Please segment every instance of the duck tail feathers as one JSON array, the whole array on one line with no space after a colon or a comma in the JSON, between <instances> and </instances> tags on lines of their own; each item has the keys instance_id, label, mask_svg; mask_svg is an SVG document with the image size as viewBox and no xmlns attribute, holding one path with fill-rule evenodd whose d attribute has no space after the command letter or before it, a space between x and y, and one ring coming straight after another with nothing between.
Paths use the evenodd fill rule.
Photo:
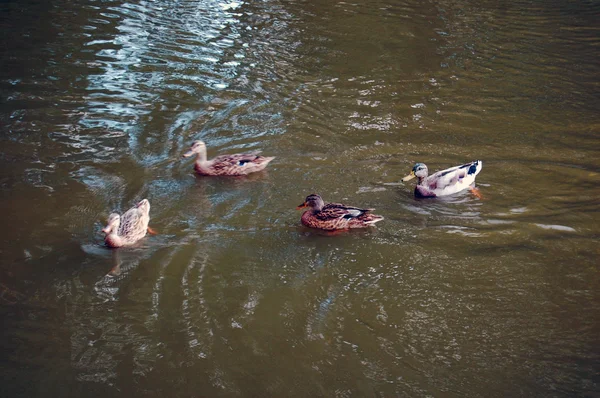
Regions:
<instances>
[{"instance_id":1,"label":"duck tail feathers","mask_svg":"<svg viewBox=\"0 0 600 398\"><path fill-rule=\"evenodd\" d=\"M477 160L473 162L472 163L467 173L469 175L474 175L476 176L482 169L483 164L482 161L478 160Z\"/></svg>"},{"instance_id":2,"label":"duck tail feathers","mask_svg":"<svg viewBox=\"0 0 600 398\"><path fill-rule=\"evenodd\" d=\"M371 225L383 220L385 219L383 218L385 217L372 214L369 214L369 219L365 220L365 224L367 224Z\"/></svg>"}]
</instances>

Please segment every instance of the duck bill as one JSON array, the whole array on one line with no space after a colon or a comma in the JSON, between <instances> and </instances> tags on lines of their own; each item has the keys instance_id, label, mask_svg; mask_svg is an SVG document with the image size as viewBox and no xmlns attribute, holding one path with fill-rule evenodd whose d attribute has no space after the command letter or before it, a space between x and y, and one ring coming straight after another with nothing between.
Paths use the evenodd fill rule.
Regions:
<instances>
[{"instance_id":1,"label":"duck bill","mask_svg":"<svg viewBox=\"0 0 600 398\"><path fill-rule=\"evenodd\" d=\"M414 178L415 176L414 172L411 172L411 173L403 178L402 179L403 182L405 182L410 180Z\"/></svg>"},{"instance_id":2,"label":"duck bill","mask_svg":"<svg viewBox=\"0 0 600 398\"><path fill-rule=\"evenodd\" d=\"M111 226L108 226L102 229L102 231L103 233L108 234L110 233L112 228Z\"/></svg>"},{"instance_id":3,"label":"duck bill","mask_svg":"<svg viewBox=\"0 0 600 398\"><path fill-rule=\"evenodd\" d=\"M305 202L300 205L296 207L296 210L300 210L304 208L308 207L307 203Z\"/></svg>"},{"instance_id":4,"label":"duck bill","mask_svg":"<svg viewBox=\"0 0 600 398\"><path fill-rule=\"evenodd\" d=\"M181 156L185 158L190 157L194 155L194 151L190 150L186 152Z\"/></svg>"}]
</instances>

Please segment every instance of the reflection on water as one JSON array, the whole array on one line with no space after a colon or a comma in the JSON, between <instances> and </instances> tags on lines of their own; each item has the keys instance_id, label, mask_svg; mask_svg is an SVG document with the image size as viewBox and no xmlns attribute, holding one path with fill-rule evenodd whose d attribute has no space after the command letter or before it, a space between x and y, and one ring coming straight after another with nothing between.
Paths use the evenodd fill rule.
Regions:
<instances>
[{"instance_id":1,"label":"reflection on water","mask_svg":"<svg viewBox=\"0 0 600 398\"><path fill-rule=\"evenodd\" d=\"M0 73L0 138L2 229L0 236L0 312L3 320L1 396L177 395L182 396L581 396L597 394L599 282L597 276L599 171L597 125L597 5L589 2L422 2L378 0L366 6L342 1L82 1L72 2L7 2L0 7L2 66ZM370 230L328 234L303 228L295 206L313 191L329 200L376 208L386 219ZM486 164L477 181L482 200L467 192L433 200L415 200L413 183L399 182L417 160L437 170L481 158ZM195 138L208 142L210 155L256 150L276 157L269 170L242 178L195 177L192 163L179 157ZM111 250L103 246L101 228L111 210L120 212L145 196L152 202L151 226L160 232L132 248Z\"/></svg>"}]
</instances>

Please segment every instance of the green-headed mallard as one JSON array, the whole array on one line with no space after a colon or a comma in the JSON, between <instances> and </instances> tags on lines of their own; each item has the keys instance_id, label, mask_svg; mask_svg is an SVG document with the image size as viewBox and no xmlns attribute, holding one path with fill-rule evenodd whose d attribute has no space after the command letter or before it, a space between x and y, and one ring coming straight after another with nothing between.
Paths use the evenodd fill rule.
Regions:
<instances>
[{"instance_id":1,"label":"green-headed mallard","mask_svg":"<svg viewBox=\"0 0 600 398\"><path fill-rule=\"evenodd\" d=\"M197 174L208 176L238 176L245 175L263 170L274 157L266 157L253 154L241 154L221 155L207 161L207 155L206 144L202 141L195 141L187 152L183 154L183 157L189 157L197 154L194 168Z\"/></svg>"},{"instance_id":2,"label":"green-headed mallard","mask_svg":"<svg viewBox=\"0 0 600 398\"><path fill-rule=\"evenodd\" d=\"M402 179L402 181L407 181L417 176L418 180L415 190L415 196L420 197L432 197L450 195L468 188L475 189L470 187L475 181L476 175L482 170L482 162L478 160L468 163L440 171L428 176L428 169L426 165L422 163L416 163L410 174ZM474 192L476 196L480 197L480 194Z\"/></svg>"},{"instance_id":3,"label":"green-headed mallard","mask_svg":"<svg viewBox=\"0 0 600 398\"><path fill-rule=\"evenodd\" d=\"M372 209L363 209L342 204L336 203L325 204L322 198L317 194L310 194L305 200L297 209L310 208L301 215L301 223L308 227L331 231L336 230L356 228L366 228L385 218L371 213Z\"/></svg>"},{"instance_id":4,"label":"green-headed mallard","mask_svg":"<svg viewBox=\"0 0 600 398\"><path fill-rule=\"evenodd\" d=\"M145 236L147 231L155 233L148 227L149 221L150 202L146 199L142 199L138 204L127 211L122 215L115 213L110 214L108 218L107 225L102 231L106 234L105 239L106 245L114 248L132 245Z\"/></svg>"}]
</instances>

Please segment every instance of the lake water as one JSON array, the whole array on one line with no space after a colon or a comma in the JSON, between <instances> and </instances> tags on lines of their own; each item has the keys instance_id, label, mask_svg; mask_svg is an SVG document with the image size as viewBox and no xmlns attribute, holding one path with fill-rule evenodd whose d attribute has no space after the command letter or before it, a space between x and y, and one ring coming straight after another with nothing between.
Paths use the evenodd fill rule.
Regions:
<instances>
[{"instance_id":1,"label":"lake water","mask_svg":"<svg viewBox=\"0 0 600 398\"><path fill-rule=\"evenodd\" d=\"M594 1L334 1L330 0L196 1L23 0L1 3L0 204L2 211L0 239L1 397L153 397L567 397L600 395L600 216L600 66L599 3ZM374 228L329 236L303 227L296 206L313 192L327 200L374 208L386 218ZM484 161L477 182L482 200L467 191L442 199L416 200L413 183L399 182L418 161L435 171L476 159ZM209 156L250 150L276 157L267 170L244 178L204 178L193 175L193 162L180 156L196 138L207 142ZM104 247L101 230L109 213L125 211L143 197L151 200L151 226L159 232L132 248L113 250Z\"/></svg>"}]
</instances>

